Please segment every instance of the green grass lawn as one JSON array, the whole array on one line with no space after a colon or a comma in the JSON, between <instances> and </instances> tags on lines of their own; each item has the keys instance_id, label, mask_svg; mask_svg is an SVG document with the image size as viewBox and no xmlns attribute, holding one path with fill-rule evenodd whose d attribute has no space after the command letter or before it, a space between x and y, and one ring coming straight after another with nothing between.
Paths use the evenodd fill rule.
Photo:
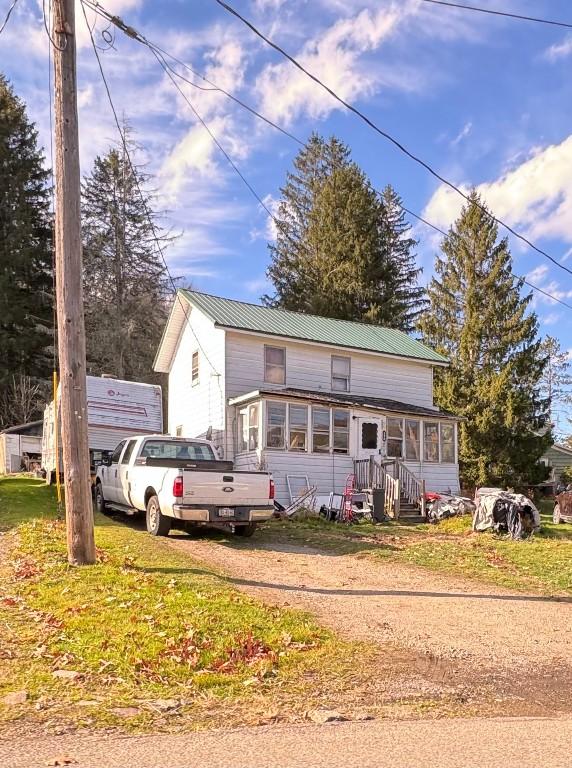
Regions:
<instances>
[{"instance_id":1,"label":"green grass lawn","mask_svg":"<svg viewBox=\"0 0 572 768\"><path fill-rule=\"evenodd\" d=\"M170 547L167 543L102 516L96 516L97 566L71 567L66 560L64 523L58 517L53 491L37 481L21 478L0 481L0 546L5 551L0 570L0 700L9 692L25 690L29 696L25 705L0 707L0 721L27 717L48 722L92 726L127 724L134 727L168 727L185 719L186 727L198 727L203 723L232 725L265 718L276 706L302 710L327 687L329 678L347 673L361 648L339 641L302 612L270 608L233 590L219 577ZM72 680L53 676L56 671L78 673ZM175 715L164 715L164 700L171 700Z\"/></svg>"},{"instance_id":2,"label":"green grass lawn","mask_svg":"<svg viewBox=\"0 0 572 768\"><path fill-rule=\"evenodd\" d=\"M436 524L407 525L398 522L379 525L363 523L351 526L344 526L318 519L269 523L261 533L270 541L277 536L345 554L369 556L381 559L386 563L409 563L445 573L452 573L514 589L534 591L543 594L572 594L572 525L553 525L552 520L552 504L548 501L542 504L542 529L530 539L519 542L487 532L472 533L470 516L451 518Z\"/></svg>"}]
</instances>

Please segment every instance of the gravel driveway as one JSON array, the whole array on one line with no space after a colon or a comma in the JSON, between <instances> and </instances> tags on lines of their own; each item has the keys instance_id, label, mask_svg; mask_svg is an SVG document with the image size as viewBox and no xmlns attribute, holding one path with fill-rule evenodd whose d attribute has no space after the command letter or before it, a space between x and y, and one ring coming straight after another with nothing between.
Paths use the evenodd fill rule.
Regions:
<instances>
[{"instance_id":1,"label":"gravel driveway","mask_svg":"<svg viewBox=\"0 0 572 768\"><path fill-rule=\"evenodd\" d=\"M268 603L308 610L324 624L344 637L406 648L414 652L417 668L442 678L473 680L488 683L495 690L511 690L521 698L544 704L551 711L572 711L572 598L552 598L515 592L433 572L413 566L389 564L359 555L341 555L279 541L257 541L256 536L251 540L238 543L207 539L172 538L172 545L227 575L233 585Z\"/></svg>"}]
</instances>

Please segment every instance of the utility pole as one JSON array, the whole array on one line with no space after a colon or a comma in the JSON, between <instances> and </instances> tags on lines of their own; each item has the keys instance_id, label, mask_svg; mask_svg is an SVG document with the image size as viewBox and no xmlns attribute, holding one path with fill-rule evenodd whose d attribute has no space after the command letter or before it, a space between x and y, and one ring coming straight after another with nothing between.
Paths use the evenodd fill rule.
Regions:
<instances>
[{"instance_id":1,"label":"utility pole","mask_svg":"<svg viewBox=\"0 0 572 768\"><path fill-rule=\"evenodd\" d=\"M65 495L68 559L71 564L91 564L95 562L95 550L89 462L86 384L86 353L83 305L80 203L80 173L76 81L76 54L74 0L52 0L52 32L54 41L55 115L55 191L56 208L55 223L56 289L60 375L60 407Z\"/></svg>"}]
</instances>

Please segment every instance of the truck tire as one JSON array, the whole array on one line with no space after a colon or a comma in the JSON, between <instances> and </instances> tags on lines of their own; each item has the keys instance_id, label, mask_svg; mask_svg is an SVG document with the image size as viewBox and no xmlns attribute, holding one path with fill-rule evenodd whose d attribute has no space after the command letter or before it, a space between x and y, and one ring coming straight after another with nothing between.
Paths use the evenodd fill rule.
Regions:
<instances>
[{"instance_id":1,"label":"truck tire","mask_svg":"<svg viewBox=\"0 0 572 768\"><path fill-rule=\"evenodd\" d=\"M246 525L237 525L235 528L235 534L239 536L246 537L252 537L257 527L257 523L250 523Z\"/></svg>"},{"instance_id":2,"label":"truck tire","mask_svg":"<svg viewBox=\"0 0 572 768\"><path fill-rule=\"evenodd\" d=\"M146 507L146 526L149 533L154 536L166 536L169 534L171 527L171 519L161 513L158 497L154 495L149 498Z\"/></svg>"},{"instance_id":3,"label":"truck tire","mask_svg":"<svg viewBox=\"0 0 572 768\"><path fill-rule=\"evenodd\" d=\"M95 511L101 514L106 514L107 510L107 507L103 493L101 483L97 482L95 486L95 494L94 498L95 502Z\"/></svg>"},{"instance_id":4,"label":"truck tire","mask_svg":"<svg viewBox=\"0 0 572 768\"><path fill-rule=\"evenodd\" d=\"M556 503L554 507L553 514L553 524L557 524L561 523L561 515L559 503Z\"/></svg>"}]
</instances>

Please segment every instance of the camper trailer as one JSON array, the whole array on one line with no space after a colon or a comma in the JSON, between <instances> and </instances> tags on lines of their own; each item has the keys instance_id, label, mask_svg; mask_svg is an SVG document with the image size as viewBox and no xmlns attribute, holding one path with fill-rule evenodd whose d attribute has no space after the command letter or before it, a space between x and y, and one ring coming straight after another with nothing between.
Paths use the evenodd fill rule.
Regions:
<instances>
[{"instance_id":1,"label":"camper trailer","mask_svg":"<svg viewBox=\"0 0 572 768\"><path fill-rule=\"evenodd\" d=\"M163 433L162 407L162 393L161 386L120 380L112 378L87 376L88 440L92 473L123 439L134 435ZM42 468L49 483L55 481L56 463L55 402L51 401L44 411L42 442ZM61 448L61 419L58 418L58 437L57 444L60 457L59 463L60 471L62 467ZM59 418L59 399L60 391L58 387L57 400Z\"/></svg>"}]
</instances>

